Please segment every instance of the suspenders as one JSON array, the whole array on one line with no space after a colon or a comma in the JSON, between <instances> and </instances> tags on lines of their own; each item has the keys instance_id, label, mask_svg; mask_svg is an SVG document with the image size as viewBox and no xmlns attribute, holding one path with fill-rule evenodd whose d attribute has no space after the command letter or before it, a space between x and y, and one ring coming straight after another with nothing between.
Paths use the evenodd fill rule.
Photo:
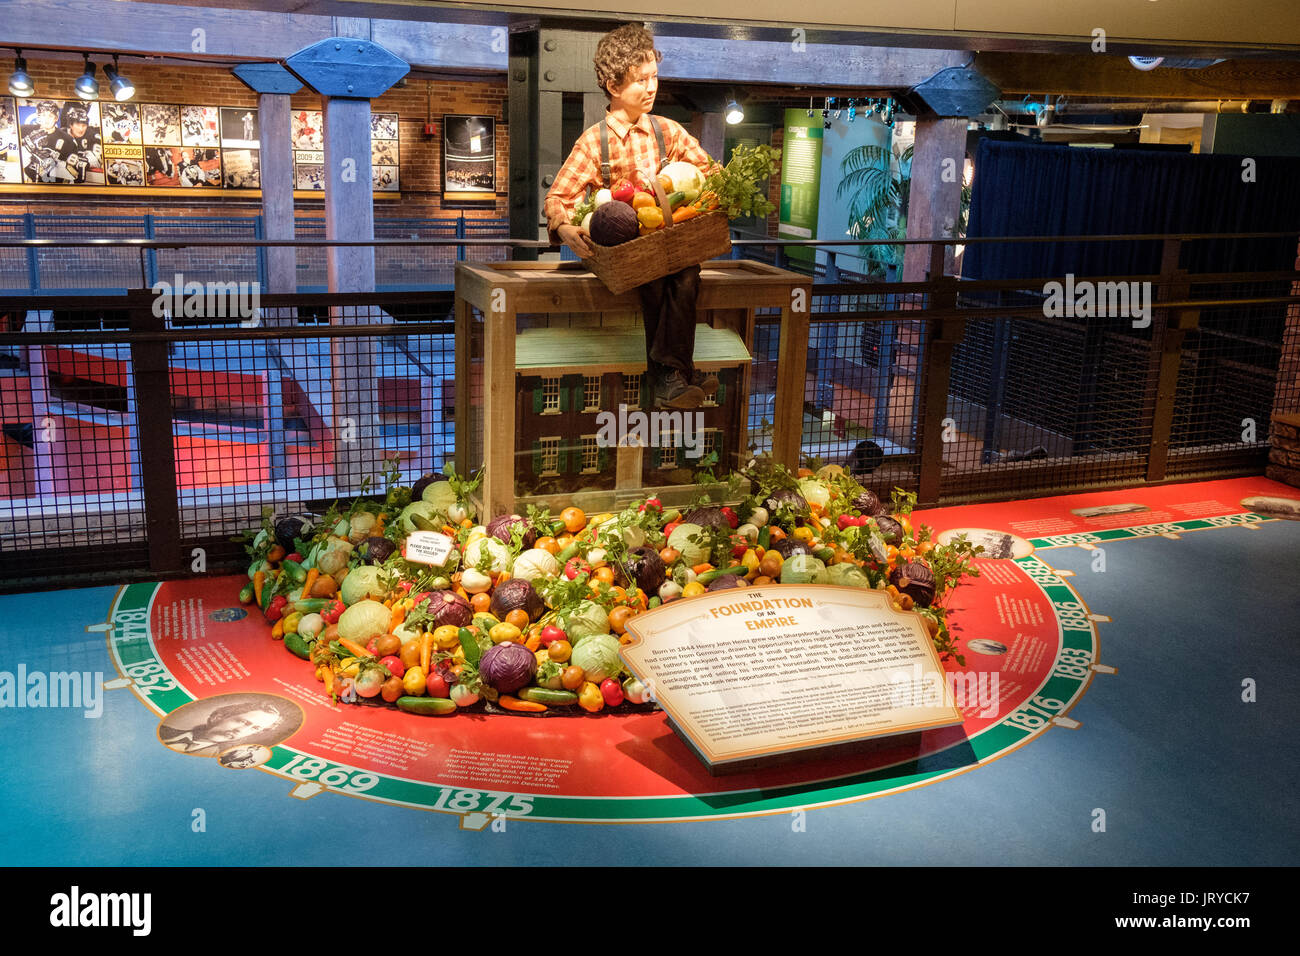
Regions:
<instances>
[{"instance_id":1,"label":"suspenders","mask_svg":"<svg viewBox=\"0 0 1300 956\"><path fill-rule=\"evenodd\" d=\"M601 174L602 186L612 188L612 169L610 161L609 140L609 133L607 124L603 118L600 123L601 161ZM662 128L655 116L650 115L649 119L655 136L658 150L660 169L667 160L665 145Z\"/></svg>"}]
</instances>

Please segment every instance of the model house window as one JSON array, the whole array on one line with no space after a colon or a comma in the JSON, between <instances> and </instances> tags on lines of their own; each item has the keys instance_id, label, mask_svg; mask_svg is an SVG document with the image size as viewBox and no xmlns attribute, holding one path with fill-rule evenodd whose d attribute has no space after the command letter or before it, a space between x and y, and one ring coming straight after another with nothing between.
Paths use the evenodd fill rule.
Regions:
<instances>
[{"instance_id":1,"label":"model house window","mask_svg":"<svg viewBox=\"0 0 1300 956\"><path fill-rule=\"evenodd\" d=\"M539 440L541 459L541 474L550 475L558 474L560 443L561 439L557 437L543 438Z\"/></svg>"},{"instance_id":2,"label":"model house window","mask_svg":"<svg viewBox=\"0 0 1300 956\"><path fill-rule=\"evenodd\" d=\"M601 394L601 378L597 376L589 376L584 378L584 411L596 411L600 410Z\"/></svg>"},{"instance_id":3,"label":"model house window","mask_svg":"<svg viewBox=\"0 0 1300 956\"><path fill-rule=\"evenodd\" d=\"M581 440L582 468L583 473L597 472L599 468L600 451L597 436L582 436Z\"/></svg>"},{"instance_id":4,"label":"model house window","mask_svg":"<svg viewBox=\"0 0 1300 956\"><path fill-rule=\"evenodd\" d=\"M705 429L702 434L703 440L702 451L702 455L706 457L714 453L718 452L719 446L718 438L719 434L718 429Z\"/></svg>"},{"instance_id":5,"label":"model house window","mask_svg":"<svg viewBox=\"0 0 1300 956\"><path fill-rule=\"evenodd\" d=\"M642 378L640 374L623 375L623 402L631 410L639 407Z\"/></svg>"},{"instance_id":6,"label":"model house window","mask_svg":"<svg viewBox=\"0 0 1300 956\"><path fill-rule=\"evenodd\" d=\"M660 436L661 443L660 454L660 467L666 469L677 468L678 454L677 436L675 432L664 430Z\"/></svg>"},{"instance_id":7,"label":"model house window","mask_svg":"<svg viewBox=\"0 0 1300 956\"><path fill-rule=\"evenodd\" d=\"M543 413L558 413L560 409L560 379L556 377L542 379L543 401L542 409Z\"/></svg>"}]
</instances>

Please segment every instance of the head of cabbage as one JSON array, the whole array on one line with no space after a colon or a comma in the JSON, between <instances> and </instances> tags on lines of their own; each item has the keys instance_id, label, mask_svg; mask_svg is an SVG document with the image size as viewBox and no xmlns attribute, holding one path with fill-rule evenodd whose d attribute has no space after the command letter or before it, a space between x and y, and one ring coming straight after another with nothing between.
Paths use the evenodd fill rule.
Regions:
<instances>
[{"instance_id":1,"label":"head of cabbage","mask_svg":"<svg viewBox=\"0 0 1300 956\"><path fill-rule=\"evenodd\" d=\"M866 588L873 587L867 575L856 565L849 563L838 563L830 566L826 569L826 578L825 583L833 585Z\"/></svg>"},{"instance_id":2,"label":"head of cabbage","mask_svg":"<svg viewBox=\"0 0 1300 956\"><path fill-rule=\"evenodd\" d=\"M585 600L565 608L559 615L562 626L569 640L575 647L583 639L591 636L608 634L610 630L609 618L604 608L592 601Z\"/></svg>"},{"instance_id":3,"label":"head of cabbage","mask_svg":"<svg viewBox=\"0 0 1300 956\"><path fill-rule=\"evenodd\" d=\"M827 570L825 565L820 559L808 554L795 554L786 560L782 565L780 575L780 583L785 584L799 583L816 584L826 583Z\"/></svg>"},{"instance_id":4,"label":"head of cabbage","mask_svg":"<svg viewBox=\"0 0 1300 956\"><path fill-rule=\"evenodd\" d=\"M590 636L572 648L571 664L583 669L586 679L598 684L608 678L617 676L622 668L618 639L609 633Z\"/></svg>"},{"instance_id":5,"label":"head of cabbage","mask_svg":"<svg viewBox=\"0 0 1300 956\"><path fill-rule=\"evenodd\" d=\"M381 581L381 569L376 565L361 565L348 572L340 587L340 597L345 605L350 606L366 598L372 598L382 601L388 594Z\"/></svg>"}]
</instances>

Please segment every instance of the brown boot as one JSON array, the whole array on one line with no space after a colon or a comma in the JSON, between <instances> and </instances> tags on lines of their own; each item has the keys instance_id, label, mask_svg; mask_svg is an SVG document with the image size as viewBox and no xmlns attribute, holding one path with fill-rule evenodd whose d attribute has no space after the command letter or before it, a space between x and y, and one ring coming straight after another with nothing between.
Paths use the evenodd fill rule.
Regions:
<instances>
[{"instance_id":1,"label":"brown boot","mask_svg":"<svg viewBox=\"0 0 1300 956\"><path fill-rule=\"evenodd\" d=\"M701 389L705 398L710 399L716 394L719 386L719 381L717 377L714 373L699 370L695 369L692 374L691 384Z\"/></svg>"},{"instance_id":2,"label":"brown boot","mask_svg":"<svg viewBox=\"0 0 1300 956\"><path fill-rule=\"evenodd\" d=\"M693 409L698 407L704 402L704 392L697 386L687 384L682 372L674 370L654 385L654 406L676 409Z\"/></svg>"}]
</instances>

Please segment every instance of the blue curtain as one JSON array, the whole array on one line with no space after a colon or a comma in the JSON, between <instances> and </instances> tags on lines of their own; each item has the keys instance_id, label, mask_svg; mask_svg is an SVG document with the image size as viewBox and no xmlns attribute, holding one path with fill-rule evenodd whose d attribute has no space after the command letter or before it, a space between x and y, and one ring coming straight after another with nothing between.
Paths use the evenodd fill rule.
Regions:
<instances>
[{"instance_id":1,"label":"blue curtain","mask_svg":"<svg viewBox=\"0 0 1300 956\"><path fill-rule=\"evenodd\" d=\"M1257 157L1253 182L1243 182L1243 156L1050 146L983 139L977 150L967 237L1101 235L1184 233L1300 232L1300 157ZM963 278L982 279L1154 274L1160 271L1161 242L1118 241L1086 243L997 243L968 245L964 254ZM1289 239L1185 242L1181 266L1194 273L1291 269L1296 261L1297 240Z\"/></svg>"}]
</instances>

